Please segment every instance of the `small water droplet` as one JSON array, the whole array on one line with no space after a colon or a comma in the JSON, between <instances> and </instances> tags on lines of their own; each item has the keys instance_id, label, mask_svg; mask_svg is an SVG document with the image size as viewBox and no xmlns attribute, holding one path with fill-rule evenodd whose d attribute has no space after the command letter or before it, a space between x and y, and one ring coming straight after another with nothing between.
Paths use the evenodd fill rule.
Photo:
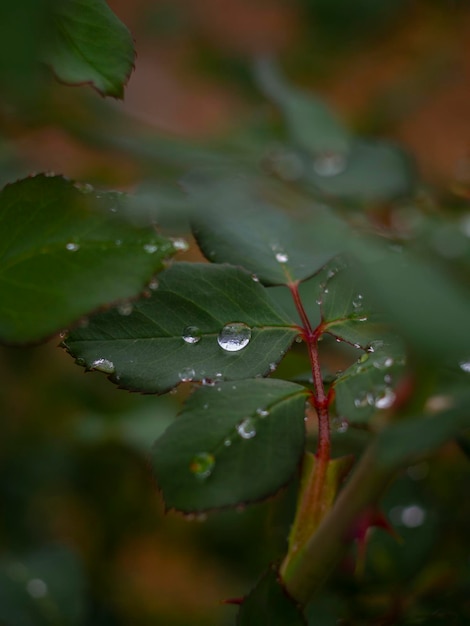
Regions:
<instances>
[{"instance_id":1,"label":"small water droplet","mask_svg":"<svg viewBox=\"0 0 470 626\"><path fill-rule=\"evenodd\" d=\"M276 243L275 243L271 245L271 248L274 254L275 258L278 263L287 263L289 259L289 258L288 254L284 251L280 245Z\"/></svg>"},{"instance_id":2,"label":"small water droplet","mask_svg":"<svg viewBox=\"0 0 470 626\"><path fill-rule=\"evenodd\" d=\"M215 456L207 452L203 452L194 456L190 464L189 469L197 478L201 479L205 479L209 477L212 473L215 465Z\"/></svg>"},{"instance_id":3,"label":"small water droplet","mask_svg":"<svg viewBox=\"0 0 470 626\"><path fill-rule=\"evenodd\" d=\"M264 418L268 416L269 415L269 411L265 409L261 408L257 408L259 409L256 409L256 414L262 418Z\"/></svg>"},{"instance_id":4,"label":"small water droplet","mask_svg":"<svg viewBox=\"0 0 470 626\"><path fill-rule=\"evenodd\" d=\"M159 286L159 282L158 279L154 278L148 284L149 289L153 291L157 290Z\"/></svg>"},{"instance_id":5,"label":"small water droplet","mask_svg":"<svg viewBox=\"0 0 470 626\"><path fill-rule=\"evenodd\" d=\"M232 441L228 438L226 440L225 438L224 445L226 447L228 447L232 445Z\"/></svg>"},{"instance_id":6,"label":"small water droplet","mask_svg":"<svg viewBox=\"0 0 470 626\"><path fill-rule=\"evenodd\" d=\"M459 362L459 366L461 370L467 373L470 373L470 360L467 360Z\"/></svg>"},{"instance_id":7,"label":"small water droplet","mask_svg":"<svg viewBox=\"0 0 470 626\"><path fill-rule=\"evenodd\" d=\"M361 392L354 400L354 404L356 408L363 408L367 406L368 406L369 402L368 400L368 396L367 392Z\"/></svg>"},{"instance_id":8,"label":"small water droplet","mask_svg":"<svg viewBox=\"0 0 470 626\"><path fill-rule=\"evenodd\" d=\"M337 175L344 171L346 167L346 159L343 154L329 151L321 152L313 159L313 169L316 174L323 177L332 177Z\"/></svg>"},{"instance_id":9,"label":"small water droplet","mask_svg":"<svg viewBox=\"0 0 470 626\"><path fill-rule=\"evenodd\" d=\"M409 528L415 528L421 526L424 522L426 518L426 511L421 507L417 505L410 505L402 509L401 516L401 521L403 525Z\"/></svg>"},{"instance_id":10,"label":"small water droplet","mask_svg":"<svg viewBox=\"0 0 470 626\"><path fill-rule=\"evenodd\" d=\"M196 326L187 326L183 332L182 337L185 342L189 344L195 344L199 342L201 338L201 333L200 329Z\"/></svg>"},{"instance_id":11,"label":"small water droplet","mask_svg":"<svg viewBox=\"0 0 470 626\"><path fill-rule=\"evenodd\" d=\"M276 367L276 363L274 362L273 362L269 364L269 369L271 372L275 371Z\"/></svg>"},{"instance_id":12,"label":"small water droplet","mask_svg":"<svg viewBox=\"0 0 470 626\"><path fill-rule=\"evenodd\" d=\"M256 429L253 419L248 417L241 422L237 426L237 431L240 436L244 439L250 439L256 436Z\"/></svg>"},{"instance_id":13,"label":"small water droplet","mask_svg":"<svg viewBox=\"0 0 470 626\"><path fill-rule=\"evenodd\" d=\"M357 310L362 308L363 306L363 295L358 293L352 301L352 304L353 308Z\"/></svg>"},{"instance_id":14,"label":"small water droplet","mask_svg":"<svg viewBox=\"0 0 470 626\"><path fill-rule=\"evenodd\" d=\"M376 340L369 343L366 349L368 353L373 353L383 347L384 343L382 340Z\"/></svg>"},{"instance_id":15,"label":"small water droplet","mask_svg":"<svg viewBox=\"0 0 470 626\"><path fill-rule=\"evenodd\" d=\"M373 366L377 369L381 369L379 370L386 369L392 367L394 363L394 359L393 358L389 356L384 355L379 357L377 357L373 362Z\"/></svg>"},{"instance_id":16,"label":"small water droplet","mask_svg":"<svg viewBox=\"0 0 470 626\"><path fill-rule=\"evenodd\" d=\"M348 432L347 431L349 427L349 423L345 418L341 417L334 417L331 422L333 430L339 434L344 434L342 433Z\"/></svg>"},{"instance_id":17,"label":"small water droplet","mask_svg":"<svg viewBox=\"0 0 470 626\"><path fill-rule=\"evenodd\" d=\"M105 358L99 358L94 360L91 364L91 369L97 370L105 373L110 374L114 373L115 369L113 362Z\"/></svg>"},{"instance_id":18,"label":"small water droplet","mask_svg":"<svg viewBox=\"0 0 470 626\"><path fill-rule=\"evenodd\" d=\"M152 254L156 252L158 250L158 246L155 244L148 243L143 246L144 251L148 253L148 254Z\"/></svg>"},{"instance_id":19,"label":"small water droplet","mask_svg":"<svg viewBox=\"0 0 470 626\"><path fill-rule=\"evenodd\" d=\"M172 240L172 244L175 250L182 251L186 251L190 248L186 240L182 238L175 238Z\"/></svg>"},{"instance_id":20,"label":"small water droplet","mask_svg":"<svg viewBox=\"0 0 470 626\"><path fill-rule=\"evenodd\" d=\"M251 277L253 281L259 283L260 281L257 275L253 273Z\"/></svg>"},{"instance_id":21,"label":"small water droplet","mask_svg":"<svg viewBox=\"0 0 470 626\"><path fill-rule=\"evenodd\" d=\"M217 340L220 347L229 352L236 352L246 347L251 339L251 331L250 327L243 323L239 322L234 322L225 325L219 334Z\"/></svg>"},{"instance_id":22,"label":"small water droplet","mask_svg":"<svg viewBox=\"0 0 470 626\"><path fill-rule=\"evenodd\" d=\"M389 387L385 387L376 391L369 400L370 404L372 404L378 409L383 409L390 408L393 404L395 400L396 396L395 392Z\"/></svg>"},{"instance_id":23,"label":"small water droplet","mask_svg":"<svg viewBox=\"0 0 470 626\"><path fill-rule=\"evenodd\" d=\"M35 579L30 579L26 585L26 589L30 596L36 599L42 598L46 596L48 592L48 588L46 583L42 579L34 578Z\"/></svg>"},{"instance_id":24,"label":"small water droplet","mask_svg":"<svg viewBox=\"0 0 470 626\"><path fill-rule=\"evenodd\" d=\"M193 380L195 376L195 372L194 369L187 367L189 368L185 368L179 372L178 376L181 382L189 382Z\"/></svg>"},{"instance_id":25,"label":"small water droplet","mask_svg":"<svg viewBox=\"0 0 470 626\"><path fill-rule=\"evenodd\" d=\"M132 313L133 309L133 304L129 302L124 302L117 306L117 310L120 315L124 316L128 316Z\"/></svg>"},{"instance_id":26,"label":"small water droplet","mask_svg":"<svg viewBox=\"0 0 470 626\"><path fill-rule=\"evenodd\" d=\"M68 251L75 252L79 250L80 249L80 245L76 243L72 242L68 242L65 246Z\"/></svg>"}]
</instances>

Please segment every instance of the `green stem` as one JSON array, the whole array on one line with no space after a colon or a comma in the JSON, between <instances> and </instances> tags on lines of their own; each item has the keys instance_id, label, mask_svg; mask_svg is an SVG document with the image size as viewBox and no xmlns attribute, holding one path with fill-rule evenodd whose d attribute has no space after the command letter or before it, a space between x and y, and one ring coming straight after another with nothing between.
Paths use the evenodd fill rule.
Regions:
<instances>
[{"instance_id":1,"label":"green stem","mask_svg":"<svg viewBox=\"0 0 470 626\"><path fill-rule=\"evenodd\" d=\"M383 467L377 461L375 447L371 446L362 457L349 481L341 492L332 508L323 519L314 534L305 545L300 558L296 559L294 566L290 567L288 577L284 579L287 590L299 603L306 605L340 561L354 537L354 530L362 512L375 504L397 470Z\"/></svg>"}]
</instances>

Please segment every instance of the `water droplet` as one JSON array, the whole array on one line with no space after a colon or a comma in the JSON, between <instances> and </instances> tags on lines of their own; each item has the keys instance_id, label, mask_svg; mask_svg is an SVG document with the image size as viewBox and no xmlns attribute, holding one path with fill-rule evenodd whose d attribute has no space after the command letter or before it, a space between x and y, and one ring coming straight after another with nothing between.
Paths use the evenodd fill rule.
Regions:
<instances>
[{"instance_id":1,"label":"water droplet","mask_svg":"<svg viewBox=\"0 0 470 626\"><path fill-rule=\"evenodd\" d=\"M185 368L179 372L178 376L181 382L189 382L193 380L195 376L195 372L194 369L187 367L189 368Z\"/></svg>"},{"instance_id":2,"label":"water droplet","mask_svg":"<svg viewBox=\"0 0 470 626\"><path fill-rule=\"evenodd\" d=\"M157 290L159 286L159 282L158 279L154 278L148 284L149 289L153 291Z\"/></svg>"},{"instance_id":3,"label":"water droplet","mask_svg":"<svg viewBox=\"0 0 470 626\"><path fill-rule=\"evenodd\" d=\"M335 176L343 172L346 167L346 157L342 154L329 151L321 152L313 159L313 169L316 174L323 177L330 177Z\"/></svg>"},{"instance_id":4,"label":"water droplet","mask_svg":"<svg viewBox=\"0 0 470 626\"><path fill-rule=\"evenodd\" d=\"M364 322L368 320L368 316L366 315L360 315L362 316L354 317L354 319L355 321Z\"/></svg>"},{"instance_id":5,"label":"water droplet","mask_svg":"<svg viewBox=\"0 0 470 626\"><path fill-rule=\"evenodd\" d=\"M124 302L119 305L118 304L117 310L120 315L124 316L128 316L132 313L133 309L133 304L129 302Z\"/></svg>"},{"instance_id":6,"label":"water droplet","mask_svg":"<svg viewBox=\"0 0 470 626\"><path fill-rule=\"evenodd\" d=\"M383 355L384 356L377 357L373 362L373 366L377 369L386 369L394 365L394 360L393 358L389 356Z\"/></svg>"},{"instance_id":7,"label":"water droplet","mask_svg":"<svg viewBox=\"0 0 470 626\"><path fill-rule=\"evenodd\" d=\"M262 418L264 418L268 416L269 415L269 411L265 409L261 408L257 408L259 409L256 409L256 414Z\"/></svg>"},{"instance_id":8,"label":"water droplet","mask_svg":"<svg viewBox=\"0 0 470 626\"><path fill-rule=\"evenodd\" d=\"M383 409L390 408L393 404L395 400L396 396L395 392L389 387L385 387L385 388L378 390L373 397L371 404L375 405L376 409Z\"/></svg>"},{"instance_id":9,"label":"water droplet","mask_svg":"<svg viewBox=\"0 0 470 626\"><path fill-rule=\"evenodd\" d=\"M276 367L276 363L274 362L273 362L269 364L269 369L271 372L275 371Z\"/></svg>"},{"instance_id":10,"label":"water droplet","mask_svg":"<svg viewBox=\"0 0 470 626\"><path fill-rule=\"evenodd\" d=\"M158 250L158 246L155 244L148 243L143 246L144 251L148 253L148 254L152 254L156 252Z\"/></svg>"},{"instance_id":11,"label":"water droplet","mask_svg":"<svg viewBox=\"0 0 470 626\"><path fill-rule=\"evenodd\" d=\"M234 322L225 325L219 334L217 340L220 347L229 352L236 352L246 347L251 339L251 331L250 327L243 323L239 322Z\"/></svg>"},{"instance_id":12,"label":"water droplet","mask_svg":"<svg viewBox=\"0 0 470 626\"><path fill-rule=\"evenodd\" d=\"M118 239L116 239L115 242L114 242L117 247L120 247L122 244L122 240Z\"/></svg>"},{"instance_id":13,"label":"water droplet","mask_svg":"<svg viewBox=\"0 0 470 626\"><path fill-rule=\"evenodd\" d=\"M75 252L79 250L80 249L80 245L76 243L72 242L68 242L65 246L68 251Z\"/></svg>"},{"instance_id":14,"label":"water droplet","mask_svg":"<svg viewBox=\"0 0 470 626\"><path fill-rule=\"evenodd\" d=\"M358 293L352 301L352 304L353 308L357 310L362 308L363 306L363 295Z\"/></svg>"},{"instance_id":15,"label":"water droplet","mask_svg":"<svg viewBox=\"0 0 470 626\"><path fill-rule=\"evenodd\" d=\"M172 240L172 244L175 250L182 251L186 251L190 248L186 240L182 238L175 238Z\"/></svg>"},{"instance_id":16,"label":"water droplet","mask_svg":"<svg viewBox=\"0 0 470 626\"><path fill-rule=\"evenodd\" d=\"M91 193L94 191L94 187L91 184L87 183L79 182L79 181L74 183L74 187L79 190L83 193Z\"/></svg>"},{"instance_id":17,"label":"water droplet","mask_svg":"<svg viewBox=\"0 0 470 626\"><path fill-rule=\"evenodd\" d=\"M287 263L289 259L289 257L287 253L283 250L279 244L273 244L272 243L271 248L275 256L276 261L279 263Z\"/></svg>"},{"instance_id":18,"label":"water droplet","mask_svg":"<svg viewBox=\"0 0 470 626\"><path fill-rule=\"evenodd\" d=\"M373 353L383 347L384 343L382 340L377 340L369 343L366 349L368 353Z\"/></svg>"},{"instance_id":19,"label":"water droplet","mask_svg":"<svg viewBox=\"0 0 470 626\"><path fill-rule=\"evenodd\" d=\"M410 505L402 509L401 516L401 521L403 525L409 528L415 528L421 526L424 522L426 518L426 511L421 507L417 505Z\"/></svg>"},{"instance_id":20,"label":"water droplet","mask_svg":"<svg viewBox=\"0 0 470 626\"><path fill-rule=\"evenodd\" d=\"M468 373L470 373L470 360L464 360L466 361L461 361L459 364L460 369L465 372Z\"/></svg>"},{"instance_id":21,"label":"water droplet","mask_svg":"<svg viewBox=\"0 0 470 626\"><path fill-rule=\"evenodd\" d=\"M339 434L342 434L348 431L349 425L348 421L345 418L341 417L336 417L332 419L331 424L334 431Z\"/></svg>"},{"instance_id":22,"label":"water droplet","mask_svg":"<svg viewBox=\"0 0 470 626\"><path fill-rule=\"evenodd\" d=\"M225 438L224 445L226 447L228 447L232 445L232 441L228 438L226 440Z\"/></svg>"},{"instance_id":23,"label":"water droplet","mask_svg":"<svg viewBox=\"0 0 470 626\"><path fill-rule=\"evenodd\" d=\"M368 400L368 396L367 392L361 392L354 400L354 404L356 408L363 408L367 406L368 406L369 402Z\"/></svg>"},{"instance_id":24,"label":"water droplet","mask_svg":"<svg viewBox=\"0 0 470 626\"><path fill-rule=\"evenodd\" d=\"M203 452L196 455L192 460L189 467L191 472L199 479L205 479L209 477L212 473L215 465L215 458L211 453Z\"/></svg>"},{"instance_id":25,"label":"water droplet","mask_svg":"<svg viewBox=\"0 0 470 626\"><path fill-rule=\"evenodd\" d=\"M30 596L36 599L42 598L46 596L48 592L48 588L46 583L42 579L37 578L31 579L27 582L26 589Z\"/></svg>"},{"instance_id":26,"label":"water droplet","mask_svg":"<svg viewBox=\"0 0 470 626\"><path fill-rule=\"evenodd\" d=\"M256 428L254 422L251 418L247 418L240 422L237 426L237 431L240 436L244 439L250 439L256 436Z\"/></svg>"},{"instance_id":27,"label":"water droplet","mask_svg":"<svg viewBox=\"0 0 470 626\"><path fill-rule=\"evenodd\" d=\"M187 326L183 332L182 337L185 342L189 344L195 344L199 342L201 338L201 333L200 329L196 326Z\"/></svg>"},{"instance_id":28,"label":"water droplet","mask_svg":"<svg viewBox=\"0 0 470 626\"><path fill-rule=\"evenodd\" d=\"M251 277L253 281L259 283L260 281L257 275L253 273Z\"/></svg>"},{"instance_id":29,"label":"water droplet","mask_svg":"<svg viewBox=\"0 0 470 626\"><path fill-rule=\"evenodd\" d=\"M91 363L91 368L105 373L110 374L114 373L115 369L113 362L107 359L103 358L98 358Z\"/></svg>"}]
</instances>

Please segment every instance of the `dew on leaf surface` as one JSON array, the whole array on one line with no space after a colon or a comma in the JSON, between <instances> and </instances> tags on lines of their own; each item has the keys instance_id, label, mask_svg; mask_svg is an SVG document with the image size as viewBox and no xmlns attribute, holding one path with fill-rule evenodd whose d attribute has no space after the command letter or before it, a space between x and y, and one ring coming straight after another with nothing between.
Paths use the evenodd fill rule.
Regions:
<instances>
[{"instance_id":1,"label":"dew on leaf surface","mask_svg":"<svg viewBox=\"0 0 470 626\"><path fill-rule=\"evenodd\" d=\"M217 339L219 346L223 349L229 352L236 352L246 347L251 339L251 330L249 326L240 322L234 322L225 325L220 332Z\"/></svg>"},{"instance_id":2,"label":"dew on leaf surface","mask_svg":"<svg viewBox=\"0 0 470 626\"><path fill-rule=\"evenodd\" d=\"M392 367L394 363L394 359L393 358L389 356L384 355L376 358L373 362L373 366L377 369L386 369Z\"/></svg>"},{"instance_id":3,"label":"dew on leaf surface","mask_svg":"<svg viewBox=\"0 0 470 626\"><path fill-rule=\"evenodd\" d=\"M250 439L256 436L256 428L253 419L248 417L241 422L237 425L237 431L240 436L244 439Z\"/></svg>"},{"instance_id":4,"label":"dew on leaf surface","mask_svg":"<svg viewBox=\"0 0 470 626\"><path fill-rule=\"evenodd\" d=\"M313 162L313 169L316 174L323 177L333 177L343 172L346 167L346 159L343 154L329 151L318 153Z\"/></svg>"},{"instance_id":5,"label":"dew on leaf surface","mask_svg":"<svg viewBox=\"0 0 470 626\"><path fill-rule=\"evenodd\" d=\"M371 406L374 406L378 409L383 409L390 408L393 404L395 400L396 396L395 392L389 387L384 387L368 394L367 395L368 401Z\"/></svg>"},{"instance_id":6,"label":"dew on leaf surface","mask_svg":"<svg viewBox=\"0 0 470 626\"><path fill-rule=\"evenodd\" d=\"M75 252L79 250L80 249L80 245L76 243L72 242L70 242L66 244L66 250L70 251L71 252Z\"/></svg>"},{"instance_id":7,"label":"dew on leaf surface","mask_svg":"<svg viewBox=\"0 0 470 626\"><path fill-rule=\"evenodd\" d=\"M145 244L143 247L144 251L148 253L148 254L152 254L156 252L158 250L158 246L156 244L152 244L148 243L150 244Z\"/></svg>"},{"instance_id":8,"label":"dew on leaf surface","mask_svg":"<svg viewBox=\"0 0 470 626\"><path fill-rule=\"evenodd\" d=\"M154 278L148 284L149 289L153 291L157 290L159 286L159 282L158 279Z\"/></svg>"},{"instance_id":9,"label":"dew on leaf surface","mask_svg":"<svg viewBox=\"0 0 470 626\"><path fill-rule=\"evenodd\" d=\"M114 373L115 369L114 363L112 361L105 358L99 358L94 360L91 364L91 368L105 373L110 374Z\"/></svg>"},{"instance_id":10,"label":"dew on leaf surface","mask_svg":"<svg viewBox=\"0 0 470 626\"><path fill-rule=\"evenodd\" d=\"M459 366L461 370L467 373L470 373L470 360L467 360L459 362Z\"/></svg>"},{"instance_id":11,"label":"dew on leaf surface","mask_svg":"<svg viewBox=\"0 0 470 626\"><path fill-rule=\"evenodd\" d=\"M187 326L183 332L182 337L185 342L189 344L195 344L199 342L201 338L201 333L200 329L196 326Z\"/></svg>"},{"instance_id":12,"label":"dew on leaf surface","mask_svg":"<svg viewBox=\"0 0 470 626\"><path fill-rule=\"evenodd\" d=\"M178 376L181 382L189 382L193 380L195 376L195 370L192 368L188 367L181 370L178 374Z\"/></svg>"},{"instance_id":13,"label":"dew on leaf surface","mask_svg":"<svg viewBox=\"0 0 470 626\"><path fill-rule=\"evenodd\" d=\"M261 408L257 408L259 409L256 409L256 414L261 417L263 418L268 416L269 415L269 411L265 409Z\"/></svg>"},{"instance_id":14,"label":"dew on leaf surface","mask_svg":"<svg viewBox=\"0 0 470 626\"><path fill-rule=\"evenodd\" d=\"M198 478L203 479L208 478L212 474L215 464L215 456L207 452L201 452L194 456L190 464L189 468L192 473Z\"/></svg>"},{"instance_id":15,"label":"dew on leaf surface","mask_svg":"<svg viewBox=\"0 0 470 626\"><path fill-rule=\"evenodd\" d=\"M349 423L345 418L341 417L336 417L332 419L331 424L332 428L336 433L341 434L346 433L349 427Z\"/></svg>"},{"instance_id":16,"label":"dew on leaf surface","mask_svg":"<svg viewBox=\"0 0 470 626\"><path fill-rule=\"evenodd\" d=\"M172 244L174 249L180 251L186 251L190 248L186 240L182 238L176 238L172 240Z\"/></svg>"},{"instance_id":17,"label":"dew on leaf surface","mask_svg":"<svg viewBox=\"0 0 470 626\"><path fill-rule=\"evenodd\" d=\"M124 316L128 316L132 313L133 309L133 304L129 302L125 302L118 305L117 310L120 315Z\"/></svg>"}]
</instances>

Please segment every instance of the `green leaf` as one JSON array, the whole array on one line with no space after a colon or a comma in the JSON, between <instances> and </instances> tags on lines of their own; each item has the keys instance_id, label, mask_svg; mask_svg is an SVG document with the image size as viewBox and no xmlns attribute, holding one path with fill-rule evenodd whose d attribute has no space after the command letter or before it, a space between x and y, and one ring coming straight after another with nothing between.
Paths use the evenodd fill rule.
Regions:
<instances>
[{"instance_id":1,"label":"green leaf","mask_svg":"<svg viewBox=\"0 0 470 626\"><path fill-rule=\"evenodd\" d=\"M104 0L66 0L58 3L55 10L55 31L50 41L44 58L52 67L59 80L69 84L90 84L102 94L122 98L124 87L132 70L135 55L132 37L129 31L110 9Z\"/></svg>"},{"instance_id":2,"label":"green leaf","mask_svg":"<svg viewBox=\"0 0 470 626\"><path fill-rule=\"evenodd\" d=\"M216 380L225 379L232 380L268 374L280 360L298 333L298 329L270 299L267 290L245 271L231 266L188 263L176 263L159 276L159 287L150 297L140 300L125 317L117 310L111 310L93 317L87 327L74 329L64 343L65 347L82 364L91 369L99 369L113 375L111 379L123 388L150 393L166 392L181 382L207 379Z\"/></svg>"},{"instance_id":3,"label":"green leaf","mask_svg":"<svg viewBox=\"0 0 470 626\"><path fill-rule=\"evenodd\" d=\"M173 244L149 229L132 228L115 214L117 198L112 194L98 198L93 193L83 193L70 182L62 178L41 175L6 186L0 193L0 287L2 295L0 302L0 339L7 342L24 342L41 340L76 321L80 317L99 307L118 300L135 296L141 292L154 273L162 269L164 259L175 252Z\"/></svg>"},{"instance_id":4,"label":"green leaf","mask_svg":"<svg viewBox=\"0 0 470 626\"><path fill-rule=\"evenodd\" d=\"M283 113L292 143L297 147L305 151L310 155L326 155L334 153L344 155L349 151L350 141L349 133L329 108L319 99L307 93L293 87L284 80L272 60L265 58L259 58L255 66L256 77L263 92L276 103Z\"/></svg>"},{"instance_id":5,"label":"green leaf","mask_svg":"<svg viewBox=\"0 0 470 626\"><path fill-rule=\"evenodd\" d=\"M213 262L226 262L241 266L254 273L265 285L283 285L308 278L321 269L326 262L336 255L344 232L344 226L330 214L326 208L312 205L307 210L289 215L276 207L270 199L263 196L265 192L279 197L282 193L281 187L272 187L265 190L251 182L242 180L225 180L217 184L206 184L203 190L197 190L201 211L192 221L193 233L204 255Z\"/></svg>"},{"instance_id":6,"label":"green leaf","mask_svg":"<svg viewBox=\"0 0 470 626\"><path fill-rule=\"evenodd\" d=\"M357 140L352 145L350 153L342 159L339 154L325 154L316 158L311 166L307 170L308 174L307 179L317 190L330 197L358 199L365 201L379 201L409 195L414 187L416 177L415 170L409 157L399 148L386 142Z\"/></svg>"},{"instance_id":7,"label":"green leaf","mask_svg":"<svg viewBox=\"0 0 470 626\"><path fill-rule=\"evenodd\" d=\"M443 354L453 359L466 358L470 353L470 334L466 332L470 315L470 298L464 281L459 281L459 276L447 268L436 259L407 251L402 251L379 245L376 241L364 239L352 242L352 249L357 258L361 260L361 272L369 295L385 316L421 354L434 357L440 361Z\"/></svg>"},{"instance_id":8,"label":"green leaf","mask_svg":"<svg viewBox=\"0 0 470 626\"><path fill-rule=\"evenodd\" d=\"M271 568L263 576L256 586L244 600L239 611L237 622L237 626L290 626L306 626L306 620L301 610L284 588L276 572Z\"/></svg>"},{"instance_id":9,"label":"green leaf","mask_svg":"<svg viewBox=\"0 0 470 626\"><path fill-rule=\"evenodd\" d=\"M0 562L0 621L4 624L23 626L48 626L53 623L59 623L65 626L80 626L85 618L86 606L84 575L77 559L68 549L58 546L47 546L37 551L24 554L4 555Z\"/></svg>"},{"instance_id":10,"label":"green leaf","mask_svg":"<svg viewBox=\"0 0 470 626\"><path fill-rule=\"evenodd\" d=\"M289 481L297 468L303 451L305 436L304 420L307 392L303 387L286 381L271 379L259 379L217 384L211 387L201 387L189 398L180 416L156 443L152 455L152 463L167 507L187 512L199 511L257 501L273 494Z\"/></svg>"},{"instance_id":11,"label":"green leaf","mask_svg":"<svg viewBox=\"0 0 470 626\"><path fill-rule=\"evenodd\" d=\"M404 463L409 462L422 455L431 453L444 443L457 435L464 429L470 427L470 415L468 410L470 403L470 394L462 393L459 397L454 399L452 408L436 415L411 418L393 424L381 433L377 442L377 458L379 463L385 467L396 467Z\"/></svg>"}]
</instances>

